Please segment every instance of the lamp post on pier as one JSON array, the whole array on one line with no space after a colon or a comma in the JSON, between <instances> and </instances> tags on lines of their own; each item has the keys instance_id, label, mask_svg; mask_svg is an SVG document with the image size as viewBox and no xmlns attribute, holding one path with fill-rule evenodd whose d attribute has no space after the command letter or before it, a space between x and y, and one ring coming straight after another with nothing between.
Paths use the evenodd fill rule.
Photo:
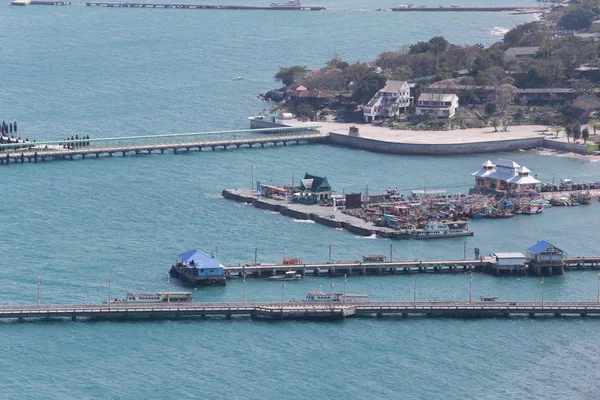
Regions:
<instances>
[{"instance_id":1,"label":"lamp post on pier","mask_svg":"<svg viewBox=\"0 0 600 400\"><path fill-rule=\"evenodd\" d=\"M541 279L542 293L542 309L544 306L544 278L542 275Z\"/></svg>"},{"instance_id":2,"label":"lamp post on pier","mask_svg":"<svg viewBox=\"0 0 600 400\"><path fill-rule=\"evenodd\" d=\"M246 304L246 273L244 270L243 275L243 304Z\"/></svg>"},{"instance_id":3,"label":"lamp post on pier","mask_svg":"<svg viewBox=\"0 0 600 400\"><path fill-rule=\"evenodd\" d=\"M345 305L346 301L346 288L347 278L347 274L344 274L344 281L343 298L343 302Z\"/></svg>"},{"instance_id":4,"label":"lamp post on pier","mask_svg":"<svg viewBox=\"0 0 600 400\"><path fill-rule=\"evenodd\" d=\"M170 302L170 289L171 285L170 276L170 272L167 273L168 279L168 291L167 298L169 304Z\"/></svg>"},{"instance_id":5,"label":"lamp post on pier","mask_svg":"<svg viewBox=\"0 0 600 400\"><path fill-rule=\"evenodd\" d=\"M412 279L413 281L413 305L416 309L416 278L414 275Z\"/></svg>"},{"instance_id":6,"label":"lamp post on pier","mask_svg":"<svg viewBox=\"0 0 600 400\"><path fill-rule=\"evenodd\" d=\"M600 303L600 272L598 275L598 294L597 299L598 297L598 303Z\"/></svg>"},{"instance_id":7,"label":"lamp post on pier","mask_svg":"<svg viewBox=\"0 0 600 400\"><path fill-rule=\"evenodd\" d=\"M40 287L41 283L40 278L38 275L37 292L37 306L39 309L40 305Z\"/></svg>"},{"instance_id":8,"label":"lamp post on pier","mask_svg":"<svg viewBox=\"0 0 600 400\"><path fill-rule=\"evenodd\" d=\"M469 298L469 304L472 304L472 280L473 274L474 273L470 272L470 281Z\"/></svg>"},{"instance_id":9,"label":"lamp post on pier","mask_svg":"<svg viewBox=\"0 0 600 400\"><path fill-rule=\"evenodd\" d=\"M109 278L108 280L108 306L109 312L111 309L111 282Z\"/></svg>"},{"instance_id":10,"label":"lamp post on pier","mask_svg":"<svg viewBox=\"0 0 600 400\"><path fill-rule=\"evenodd\" d=\"M329 283L330 291L329 295L330 297L330 303L332 309L333 307L333 289L334 283L332 282Z\"/></svg>"},{"instance_id":11,"label":"lamp post on pier","mask_svg":"<svg viewBox=\"0 0 600 400\"><path fill-rule=\"evenodd\" d=\"M251 183L250 187L251 191L253 190L254 186L254 173L255 167L253 164L251 167Z\"/></svg>"},{"instance_id":12,"label":"lamp post on pier","mask_svg":"<svg viewBox=\"0 0 600 400\"><path fill-rule=\"evenodd\" d=\"M284 288L286 285L283 281L281 284L281 307L283 313L284 303Z\"/></svg>"}]
</instances>

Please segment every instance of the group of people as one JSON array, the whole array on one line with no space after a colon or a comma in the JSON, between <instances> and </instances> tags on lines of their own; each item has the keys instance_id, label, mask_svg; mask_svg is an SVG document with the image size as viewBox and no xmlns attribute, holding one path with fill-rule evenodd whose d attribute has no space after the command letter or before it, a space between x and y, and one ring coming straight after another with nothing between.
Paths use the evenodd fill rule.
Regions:
<instances>
[{"instance_id":1,"label":"group of people","mask_svg":"<svg viewBox=\"0 0 600 400\"><path fill-rule=\"evenodd\" d=\"M5 143L17 143L23 141L19 138L15 138L13 133L17 133L18 128L17 126L17 122L7 124L5 120L0 125L0 144Z\"/></svg>"},{"instance_id":2,"label":"group of people","mask_svg":"<svg viewBox=\"0 0 600 400\"><path fill-rule=\"evenodd\" d=\"M73 136L75 137L68 138L68 137L64 139L62 144L64 148L69 149L73 149L85 147L90 145L89 139L90 139L89 135L80 137L77 135Z\"/></svg>"}]
</instances>

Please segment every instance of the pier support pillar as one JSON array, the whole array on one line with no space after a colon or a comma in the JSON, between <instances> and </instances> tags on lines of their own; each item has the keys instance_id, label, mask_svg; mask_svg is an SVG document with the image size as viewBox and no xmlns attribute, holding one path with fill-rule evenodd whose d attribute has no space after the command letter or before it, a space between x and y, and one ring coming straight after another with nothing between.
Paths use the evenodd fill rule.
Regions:
<instances>
[{"instance_id":1,"label":"pier support pillar","mask_svg":"<svg viewBox=\"0 0 600 400\"><path fill-rule=\"evenodd\" d=\"M95 153L97 159L98 157L99 159L99 153Z\"/></svg>"},{"instance_id":2,"label":"pier support pillar","mask_svg":"<svg viewBox=\"0 0 600 400\"><path fill-rule=\"evenodd\" d=\"M587 313L582 313L580 314L581 318L587 318Z\"/></svg>"},{"instance_id":3,"label":"pier support pillar","mask_svg":"<svg viewBox=\"0 0 600 400\"><path fill-rule=\"evenodd\" d=\"M408 313L403 312L402 314L401 312L402 317L408 317Z\"/></svg>"},{"instance_id":4,"label":"pier support pillar","mask_svg":"<svg viewBox=\"0 0 600 400\"><path fill-rule=\"evenodd\" d=\"M21 163L24 163L24 153L21 153L20 160L21 158Z\"/></svg>"},{"instance_id":5,"label":"pier support pillar","mask_svg":"<svg viewBox=\"0 0 600 400\"><path fill-rule=\"evenodd\" d=\"M554 314L556 316L554 317L560 318L561 316L561 314L562 313L558 312Z\"/></svg>"},{"instance_id":6,"label":"pier support pillar","mask_svg":"<svg viewBox=\"0 0 600 400\"><path fill-rule=\"evenodd\" d=\"M71 321L75 322L77 319L78 318L74 315L72 316L71 317Z\"/></svg>"},{"instance_id":7,"label":"pier support pillar","mask_svg":"<svg viewBox=\"0 0 600 400\"><path fill-rule=\"evenodd\" d=\"M86 156L86 155L84 152L82 155L82 159L84 160Z\"/></svg>"},{"instance_id":8,"label":"pier support pillar","mask_svg":"<svg viewBox=\"0 0 600 400\"><path fill-rule=\"evenodd\" d=\"M214 146L212 146L212 151L215 151L216 149L216 147Z\"/></svg>"},{"instance_id":9,"label":"pier support pillar","mask_svg":"<svg viewBox=\"0 0 600 400\"><path fill-rule=\"evenodd\" d=\"M379 318L380 318L384 315L382 313L378 313L375 315Z\"/></svg>"},{"instance_id":10,"label":"pier support pillar","mask_svg":"<svg viewBox=\"0 0 600 400\"><path fill-rule=\"evenodd\" d=\"M124 151L122 151L123 158L124 157L126 156L126 152Z\"/></svg>"},{"instance_id":11,"label":"pier support pillar","mask_svg":"<svg viewBox=\"0 0 600 400\"><path fill-rule=\"evenodd\" d=\"M253 273L256 278L260 278L261 276L261 271L256 271Z\"/></svg>"},{"instance_id":12,"label":"pier support pillar","mask_svg":"<svg viewBox=\"0 0 600 400\"><path fill-rule=\"evenodd\" d=\"M34 154L34 163L37 163L38 161L38 154L36 151Z\"/></svg>"},{"instance_id":13,"label":"pier support pillar","mask_svg":"<svg viewBox=\"0 0 600 400\"><path fill-rule=\"evenodd\" d=\"M164 154L164 149L159 150L161 151L161 154Z\"/></svg>"},{"instance_id":14,"label":"pier support pillar","mask_svg":"<svg viewBox=\"0 0 600 400\"><path fill-rule=\"evenodd\" d=\"M320 269L318 268L314 268L313 271L313 275L316 276L320 276Z\"/></svg>"},{"instance_id":15,"label":"pier support pillar","mask_svg":"<svg viewBox=\"0 0 600 400\"><path fill-rule=\"evenodd\" d=\"M109 157L112 157L113 155L113 153L111 152L109 152Z\"/></svg>"},{"instance_id":16,"label":"pier support pillar","mask_svg":"<svg viewBox=\"0 0 600 400\"><path fill-rule=\"evenodd\" d=\"M18 317L18 321L19 323L23 323L24 322L24 318L22 317Z\"/></svg>"},{"instance_id":17,"label":"pier support pillar","mask_svg":"<svg viewBox=\"0 0 600 400\"><path fill-rule=\"evenodd\" d=\"M69 156L71 161L73 160L73 155L72 154Z\"/></svg>"},{"instance_id":18,"label":"pier support pillar","mask_svg":"<svg viewBox=\"0 0 600 400\"><path fill-rule=\"evenodd\" d=\"M230 320L232 318L232 314L231 313L227 313L229 314L226 314L226 319Z\"/></svg>"},{"instance_id":19,"label":"pier support pillar","mask_svg":"<svg viewBox=\"0 0 600 400\"><path fill-rule=\"evenodd\" d=\"M532 313L529 313L529 317L532 318L536 318L536 314L534 312L530 312Z\"/></svg>"},{"instance_id":20,"label":"pier support pillar","mask_svg":"<svg viewBox=\"0 0 600 400\"><path fill-rule=\"evenodd\" d=\"M335 276L336 272L335 268L331 268L327 270L329 271L328 272L329 276Z\"/></svg>"}]
</instances>

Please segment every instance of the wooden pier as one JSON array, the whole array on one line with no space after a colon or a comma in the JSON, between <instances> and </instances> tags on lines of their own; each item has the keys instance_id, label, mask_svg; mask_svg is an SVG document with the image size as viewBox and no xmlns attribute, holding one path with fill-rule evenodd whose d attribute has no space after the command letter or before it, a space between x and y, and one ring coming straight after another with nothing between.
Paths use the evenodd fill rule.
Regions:
<instances>
[{"instance_id":1,"label":"wooden pier","mask_svg":"<svg viewBox=\"0 0 600 400\"><path fill-rule=\"evenodd\" d=\"M321 6L286 5L257 6L224 4L203 4L181 3L155 3L133 2L86 2L86 6L122 7L129 8L164 8L187 9L225 10L264 10L287 11L319 11L326 10L326 8Z\"/></svg>"},{"instance_id":2,"label":"wooden pier","mask_svg":"<svg viewBox=\"0 0 600 400\"><path fill-rule=\"evenodd\" d=\"M309 275L316 276L326 276L330 277L348 275L390 275L428 273L461 273L476 272L494 274L495 260L491 256L479 259L465 260L424 260L373 262L339 262L289 265L290 264L264 264L229 266L224 267L225 273L228 278L237 276L242 277L266 278L277 275L282 275L289 271L295 271L303 276ZM600 270L600 257L573 257L564 259L564 270ZM529 273L528 268L526 264L525 267L515 273L521 275Z\"/></svg>"},{"instance_id":3,"label":"wooden pier","mask_svg":"<svg viewBox=\"0 0 600 400\"><path fill-rule=\"evenodd\" d=\"M156 152L163 154L168 151L175 153L182 151L209 149L215 150L219 149L264 147L282 145L319 142L328 139L328 134L319 132L320 126L313 126L304 128L296 128L292 127L192 133L91 139L84 138L73 140L52 141L0 144L0 164L7 165L17 163L36 163L48 160L63 160L84 159L90 156L94 157L133 154L150 154Z\"/></svg>"},{"instance_id":4,"label":"wooden pier","mask_svg":"<svg viewBox=\"0 0 600 400\"><path fill-rule=\"evenodd\" d=\"M20 322L30 319L46 319L67 318L73 321L79 319L122 319L145 320L163 318L176 319L184 317L198 317L219 316L230 319L234 316L244 316L254 318L327 320L344 319L348 317L396 315L404 317L413 316L443 317L460 318L526 316L533 317L543 315L555 317L568 316L578 316L583 317L600 315L600 302L472 302L450 301L431 301L423 302L335 302L324 304L304 303L300 302L270 303L160 303L77 305L7 306L0 306L0 319L14 319Z\"/></svg>"}]
</instances>

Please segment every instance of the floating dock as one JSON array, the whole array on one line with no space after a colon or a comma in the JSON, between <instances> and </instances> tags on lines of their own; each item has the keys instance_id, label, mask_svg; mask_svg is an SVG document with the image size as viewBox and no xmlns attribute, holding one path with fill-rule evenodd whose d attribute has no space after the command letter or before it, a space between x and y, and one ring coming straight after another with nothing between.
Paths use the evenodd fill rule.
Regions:
<instances>
[{"instance_id":1,"label":"floating dock","mask_svg":"<svg viewBox=\"0 0 600 400\"><path fill-rule=\"evenodd\" d=\"M91 139L84 138L72 140L29 142L22 143L0 144L0 164L8 165L12 163L39 163L37 161L85 159L89 156L112 156L117 153L125 156L129 154L150 154L156 152L163 154L167 151L173 152L208 149L217 150L217 149L265 147L283 145L309 143L323 141L328 138L328 134L321 133L319 126L302 128L273 128L191 133L124 137Z\"/></svg>"},{"instance_id":2,"label":"floating dock","mask_svg":"<svg viewBox=\"0 0 600 400\"><path fill-rule=\"evenodd\" d=\"M195 317L220 316L230 319L235 315L256 318L285 319L338 320L350 317L395 315L404 317L418 316L461 318L527 316L534 318L541 315L556 317L567 316L578 316L583 317L600 315L600 302L477 302L443 301L415 302L348 302L320 304L296 302L278 303L165 303L125 304L14 306L0 306L0 319L14 319L21 322L27 319L41 319L68 318L75 322L78 318L89 319L141 319Z\"/></svg>"},{"instance_id":3,"label":"floating dock","mask_svg":"<svg viewBox=\"0 0 600 400\"><path fill-rule=\"evenodd\" d=\"M180 3L150 3L128 2L86 2L86 6L122 7L131 8L165 8L188 9L228 10L264 10L287 11L319 11L326 10L326 8L321 6L286 5L257 6L239 5L215 4L202 4Z\"/></svg>"}]
</instances>

